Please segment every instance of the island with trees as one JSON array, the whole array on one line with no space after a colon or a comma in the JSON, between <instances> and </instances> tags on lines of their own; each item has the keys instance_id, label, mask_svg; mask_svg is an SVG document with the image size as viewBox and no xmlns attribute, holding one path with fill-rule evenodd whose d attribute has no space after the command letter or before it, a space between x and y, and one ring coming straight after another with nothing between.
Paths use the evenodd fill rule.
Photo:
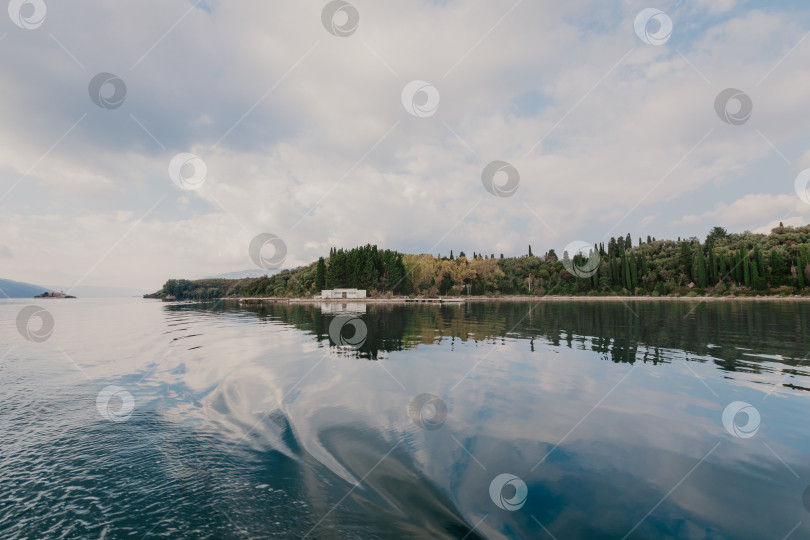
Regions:
<instances>
[{"instance_id":1,"label":"island with trees","mask_svg":"<svg viewBox=\"0 0 810 540\"><path fill-rule=\"evenodd\" d=\"M322 289L345 288L367 289L370 298L466 296L484 297L561 295L566 296L630 296L659 297L786 296L810 294L810 226L786 227L781 224L769 233L730 233L722 227L714 227L704 240L696 238L661 240L651 237L633 239L629 234L596 244L585 254L557 253L553 248L542 255L533 254L530 244L525 255L514 257L484 252L436 254L405 254L369 245L348 249L331 248L330 255L303 267L284 270L272 276L238 279L167 280L162 289L146 297L166 299L210 299L239 297L315 298Z\"/></svg>"}]
</instances>

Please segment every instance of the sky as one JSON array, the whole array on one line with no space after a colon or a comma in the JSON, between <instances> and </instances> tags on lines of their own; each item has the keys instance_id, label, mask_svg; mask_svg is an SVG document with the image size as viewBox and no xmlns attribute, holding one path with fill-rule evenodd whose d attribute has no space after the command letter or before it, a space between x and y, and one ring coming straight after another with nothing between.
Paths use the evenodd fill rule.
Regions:
<instances>
[{"instance_id":1,"label":"sky","mask_svg":"<svg viewBox=\"0 0 810 540\"><path fill-rule=\"evenodd\" d=\"M638 1L446 0L422 1L320 0L252 1L127 0L116 2L11 0L0 30L0 278L44 284L114 286L157 290L167 278L195 278L256 267L296 267L328 255L330 248L372 244L409 253L449 254L450 250L512 256L563 249L575 242L598 243L615 236L670 238L704 236L716 224L735 232L766 232L779 223L806 225L810 208L795 180L810 164L810 7L804 2L747 2L740 0ZM255 238L274 238L255 256Z\"/></svg>"}]
</instances>

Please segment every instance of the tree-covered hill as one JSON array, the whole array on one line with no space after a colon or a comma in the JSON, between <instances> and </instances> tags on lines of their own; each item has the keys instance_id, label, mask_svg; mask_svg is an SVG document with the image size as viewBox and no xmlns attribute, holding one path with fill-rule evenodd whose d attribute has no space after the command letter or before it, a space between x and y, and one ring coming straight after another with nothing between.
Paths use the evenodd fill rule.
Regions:
<instances>
[{"instance_id":1,"label":"tree-covered hill","mask_svg":"<svg viewBox=\"0 0 810 540\"><path fill-rule=\"evenodd\" d=\"M810 283L810 227L784 227L780 225L767 235L750 233L731 234L721 227L713 228L705 239L659 240L649 237L633 242L629 234L591 247L588 254L563 252L560 256L553 249L540 256L534 256L529 245L528 255L517 257L479 253L454 255L404 254L370 245L349 249L332 249L329 256L309 265L269 276L242 279L170 280L150 297L170 299L203 299L244 296L305 297L315 295L324 288L351 287L367 289L371 296L416 295L632 295L663 296L801 294Z\"/></svg>"}]
</instances>

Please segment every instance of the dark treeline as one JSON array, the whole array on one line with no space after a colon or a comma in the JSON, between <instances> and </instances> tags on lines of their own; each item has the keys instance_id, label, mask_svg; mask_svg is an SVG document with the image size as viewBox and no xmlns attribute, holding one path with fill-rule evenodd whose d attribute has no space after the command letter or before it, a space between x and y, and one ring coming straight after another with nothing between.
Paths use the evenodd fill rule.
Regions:
<instances>
[{"instance_id":1,"label":"dark treeline","mask_svg":"<svg viewBox=\"0 0 810 540\"><path fill-rule=\"evenodd\" d=\"M801 294L810 283L810 227L785 227L781 225L767 235L751 233L732 234L720 227L713 228L705 239L657 240L649 236L634 243L629 233L592 246L588 255L559 253L552 249L540 256L533 254L530 245L526 256L508 257L473 252L471 256L451 251L448 256L426 254L414 255L379 249L372 244L347 250L332 248L329 256L304 267L282 271L275 275L237 280L170 280L152 297L205 299L235 296L305 297L319 294L320 290L345 287L367 289L370 296L415 295L431 296L450 295L587 295L664 296Z\"/></svg>"},{"instance_id":2,"label":"dark treeline","mask_svg":"<svg viewBox=\"0 0 810 540\"><path fill-rule=\"evenodd\" d=\"M390 250L379 250L376 245L368 245L347 250L332 248L329 259L320 258L316 263L290 270L286 269L274 275L255 278L231 279L207 279L195 280L169 279L160 291L147 297L183 299L211 299L236 296L259 297L305 297L319 292L324 289L343 288L357 288L375 292L385 292L391 294L406 294L410 292L410 283L403 261L403 254Z\"/></svg>"},{"instance_id":3,"label":"dark treeline","mask_svg":"<svg viewBox=\"0 0 810 540\"><path fill-rule=\"evenodd\" d=\"M331 248L328 266L324 258L320 258L316 265L315 290L342 288L355 288L376 291L390 291L395 294L407 293L406 271L403 262L403 255L392 250L378 250L377 246L367 245L362 247L347 250Z\"/></svg>"}]
</instances>

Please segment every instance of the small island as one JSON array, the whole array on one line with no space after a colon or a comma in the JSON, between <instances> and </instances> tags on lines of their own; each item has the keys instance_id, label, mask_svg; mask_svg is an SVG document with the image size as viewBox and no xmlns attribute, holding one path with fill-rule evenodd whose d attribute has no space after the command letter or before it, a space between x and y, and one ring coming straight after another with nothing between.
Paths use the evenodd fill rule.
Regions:
<instances>
[{"instance_id":1,"label":"small island","mask_svg":"<svg viewBox=\"0 0 810 540\"><path fill-rule=\"evenodd\" d=\"M35 295L34 298L77 298L74 296L65 294L63 291L57 292L48 292L46 291L39 295Z\"/></svg>"}]
</instances>

